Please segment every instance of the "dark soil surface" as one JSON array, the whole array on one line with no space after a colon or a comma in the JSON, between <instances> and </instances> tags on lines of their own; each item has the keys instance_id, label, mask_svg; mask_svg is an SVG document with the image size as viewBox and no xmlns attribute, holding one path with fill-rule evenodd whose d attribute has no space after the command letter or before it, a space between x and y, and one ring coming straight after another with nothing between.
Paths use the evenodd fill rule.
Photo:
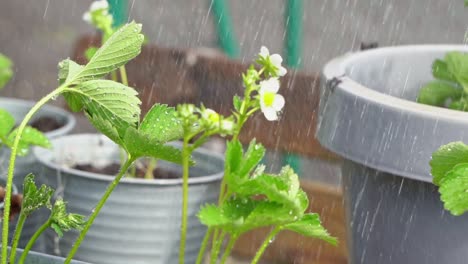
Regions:
<instances>
[{"instance_id":1,"label":"dark soil surface","mask_svg":"<svg viewBox=\"0 0 468 264\"><path fill-rule=\"evenodd\" d=\"M41 117L32 122L31 123L30 125L35 128L42 132L48 132L61 128L64 124L61 122L60 122L54 118L50 117Z\"/></svg>"},{"instance_id":2,"label":"dark soil surface","mask_svg":"<svg viewBox=\"0 0 468 264\"><path fill-rule=\"evenodd\" d=\"M90 164L79 164L74 166L73 168L79 170L107 175L116 175L119 171L121 165L117 163L113 163L106 166L98 168ZM153 179L174 179L181 178L181 175L172 171L166 170L162 168L155 168L153 171ZM136 178L145 178L146 166L142 168L136 168Z\"/></svg>"}]
</instances>

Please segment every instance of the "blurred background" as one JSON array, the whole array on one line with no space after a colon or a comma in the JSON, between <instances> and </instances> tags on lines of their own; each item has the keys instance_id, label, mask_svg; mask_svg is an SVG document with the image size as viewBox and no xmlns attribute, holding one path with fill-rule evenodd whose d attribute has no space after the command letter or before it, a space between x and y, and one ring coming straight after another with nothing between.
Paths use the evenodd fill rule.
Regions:
<instances>
[{"instance_id":1,"label":"blurred background","mask_svg":"<svg viewBox=\"0 0 468 264\"><path fill-rule=\"evenodd\" d=\"M262 132L259 124L251 129L253 135L261 138L261 134L268 133L281 136L268 146L270 151L268 161L273 168L289 162L298 169L303 180L308 185L316 211L322 214L327 228L332 225L343 238L345 231L340 186L340 160L321 149L314 138L315 112L319 98L316 91L319 84L317 77L325 63L333 58L345 53L359 50L362 44L376 43L380 46L440 43L463 44L468 24L468 12L464 10L462 1L445 0L232 0L114 0L109 2L113 5L114 13L121 21L134 20L143 24L143 31L152 47L157 50L169 51L174 50L186 55L193 54L207 54L208 58L229 57L234 65L248 65L263 45L268 47L271 53L279 53L285 58L286 64L299 71L290 71L293 76L286 86L291 92L298 91L297 97L313 96L316 100L302 101L285 115L294 121L283 124L289 132L278 132L279 126L272 126ZM82 20L82 15L93 1L81 0L0 0L0 52L11 58L14 63L15 76L1 93L2 96L36 100L55 88L57 83L57 63L68 57L76 57L79 52L79 39L97 34L92 27ZM274 245L268 254L270 261L283 259L285 263L346 263L345 237L339 251L321 244L318 249L308 245L304 240L298 241L293 237L285 237ZM241 256L252 254L251 245L256 243L253 235L238 247L236 253ZM94 131L82 116L77 115L78 125L74 132ZM186 72L177 55L173 78L180 80L186 77L180 72ZM217 79L227 83L241 76L235 71ZM200 92L197 101L214 100L212 94ZM173 87L164 87L160 93L170 92ZM146 67L148 73L158 75L151 67ZM303 77L298 83L294 83L296 74ZM54 104L64 107L63 101L57 100ZM188 95L184 92L181 100L186 99ZM162 59L159 64L170 65ZM293 130L304 131L294 135ZM218 105L231 103L218 101ZM148 83L157 83L157 78ZM185 90L186 83L180 86Z\"/></svg>"}]
</instances>

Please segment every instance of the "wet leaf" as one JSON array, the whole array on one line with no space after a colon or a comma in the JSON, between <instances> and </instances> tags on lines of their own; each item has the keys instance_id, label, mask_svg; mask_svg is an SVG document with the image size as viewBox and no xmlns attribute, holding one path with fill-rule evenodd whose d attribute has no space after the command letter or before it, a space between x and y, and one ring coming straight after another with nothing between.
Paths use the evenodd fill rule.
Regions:
<instances>
[{"instance_id":1,"label":"wet leaf","mask_svg":"<svg viewBox=\"0 0 468 264\"><path fill-rule=\"evenodd\" d=\"M51 201L50 203L51 198L55 191L50 187L43 185L38 189L35 183L33 174L28 174L25 178L23 184L23 192L22 213L28 216L35 211L40 208L44 207L51 208Z\"/></svg>"},{"instance_id":2,"label":"wet leaf","mask_svg":"<svg viewBox=\"0 0 468 264\"><path fill-rule=\"evenodd\" d=\"M171 146L165 145L157 140L153 139L148 135L132 127L129 127L123 139L123 144L125 148L130 155L135 158L142 157L151 157L168 161L180 164L182 163L182 154L181 150Z\"/></svg>"},{"instance_id":3,"label":"wet leaf","mask_svg":"<svg viewBox=\"0 0 468 264\"><path fill-rule=\"evenodd\" d=\"M306 214L299 220L293 223L288 224L284 226L284 229L293 231L300 234L308 237L312 237L320 239L325 241L333 245L337 245L337 239L331 236L328 232L322 225L318 214L313 213L309 214Z\"/></svg>"},{"instance_id":4,"label":"wet leaf","mask_svg":"<svg viewBox=\"0 0 468 264\"><path fill-rule=\"evenodd\" d=\"M440 183L439 191L441 195L441 199L444 203L444 207L448 210L454 215L460 215L468 210L468 163L462 163L453 167L444 177Z\"/></svg>"},{"instance_id":5,"label":"wet leaf","mask_svg":"<svg viewBox=\"0 0 468 264\"><path fill-rule=\"evenodd\" d=\"M0 137L4 138L8 137L7 136L13 128L15 124L15 120L13 116L7 111L3 109L0 109Z\"/></svg>"},{"instance_id":6,"label":"wet leaf","mask_svg":"<svg viewBox=\"0 0 468 264\"><path fill-rule=\"evenodd\" d=\"M182 138L183 134L183 128L180 119L176 115L175 109L166 105L156 104L150 109L142 121L139 127L139 131L147 135L151 138L160 142L164 143Z\"/></svg>"},{"instance_id":7,"label":"wet leaf","mask_svg":"<svg viewBox=\"0 0 468 264\"><path fill-rule=\"evenodd\" d=\"M141 25L134 22L132 22L122 27L111 36L96 52L89 62L77 73L71 77L67 78L66 82L68 85L75 84L88 80L98 79L104 76L123 65L135 57L140 53L144 37L141 33Z\"/></svg>"},{"instance_id":8,"label":"wet leaf","mask_svg":"<svg viewBox=\"0 0 468 264\"><path fill-rule=\"evenodd\" d=\"M0 54L0 90L8 83L13 76L12 63L10 59L2 54Z\"/></svg>"},{"instance_id":9,"label":"wet leaf","mask_svg":"<svg viewBox=\"0 0 468 264\"><path fill-rule=\"evenodd\" d=\"M461 142L453 142L446 145L442 146L436 151L432 154L432 159L430 162L431 169L431 173L433 177L434 184L439 185L447 173L453 169L457 164L464 163L468 163L468 146Z\"/></svg>"},{"instance_id":10,"label":"wet leaf","mask_svg":"<svg viewBox=\"0 0 468 264\"><path fill-rule=\"evenodd\" d=\"M432 73L435 78L442 80L456 83L457 81L455 77L449 70L447 64L444 60L436 59L432 65Z\"/></svg>"},{"instance_id":11,"label":"wet leaf","mask_svg":"<svg viewBox=\"0 0 468 264\"><path fill-rule=\"evenodd\" d=\"M440 107L444 106L448 99L457 100L461 97L463 91L459 88L455 87L452 85L445 82L439 81L432 81L424 86L420 91L417 100L418 103L421 103L436 106L440 106Z\"/></svg>"},{"instance_id":12,"label":"wet leaf","mask_svg":"<svg viewBox=\"0 0 468 264\"><path fill-rule=\"evenodd\" d=\"M53 206L50 218L51 220L51 226L59 236L63 236L63 232L66 232L72 230L78 230L78 231L82 229L86 223L85 217L79 214L67 213L66 207L66 203L62 199L58 199Z\"/></svg>"},{"instance_id":13,"label":"wet leaf","mask_svg":"<svg viewBox=\"0 0 468 264\"><path fill-rule=\"evenodd\" d=\"M43 133L36 129L29 126L26 126L24 129L19 142L17 150L17 155L21 156L25 156L29 153L29 149L32 145L34 146L38 146L46 148L50 148L51 144L49 140ZM9 135L7 139L6 145L12 148L13 144L18 130L16 127Z\"/></svg>"}]
</instances>

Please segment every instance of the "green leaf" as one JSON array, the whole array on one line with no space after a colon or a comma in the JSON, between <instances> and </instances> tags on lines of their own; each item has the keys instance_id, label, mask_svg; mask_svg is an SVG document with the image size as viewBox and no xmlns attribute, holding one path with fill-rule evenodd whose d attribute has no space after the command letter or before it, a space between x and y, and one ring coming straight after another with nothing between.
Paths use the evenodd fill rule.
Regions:
<instances>
[{"instance_id":1,"label":"green leaf","mask_svg":"<svg viewBox=\"0 0 468 264\"><path fill-rule=\"evenodd\" d=\"M234 173L239 170L238 169L242 160L243 154L242 144L238 140L232 141L227 142L226 156L226 160L225 165L229 168L225 171L231 172L230 173Z\"/></svg>"},{"instance_id":2,"label":"green leaf","mask_svg":"<svg viewBox=\"0 0 468 264\"><path fill-rule=\"evenodd\" d=\"M175 140L182 138L183 134L183 128L180 119L176 115L175 109L166 105L156 104L149 111L144 118L139 127L139 131L147 135L151 138L158 141L163 143Z\"/></svg>"},{"instance_id":3,"label":"green leaf","mask_svg":"<svg viewBox=\"0 0 468 264\"><path fill-rule=\"evenodd\" d=\"M274 202L268 201L260 201L252 211L246 219L244 225L240 228L240 232L243 233L257 228L269 226L279 226L294 222L296 219L301 218L303 214L301 213L298 214L282 204Z\"/></svg>"},{"instance_id":4,"label":"green leaf","mask_svg":"<svg viewBox=\"0 0 468 264\"><path fill-rule=\"evenodd\" d=\"M67 213L66 207L66 203L62 199L58 199L53 206L50 218L51 222L51 226L59 236L63 236L63 232L71 230L81 230L86 223L85 217L79 214Z\"/></svg>"},{"instance_id":5,"label":"green leaf","mask_svg":"<svg viewBox=\"0 0 468 264\"><path fill-rule=\"evenodd\" d=\"M134 22L132 22L122 27L111 36L97 51L88 63L82 70L71 78L67 79L67 84L76 84L82 81L98 79L104 76L123 65L135 57L140 53L144 37L141 33L141 25Z\"/></svg>"},{"instance_id":6,"label":"green leaf","mask_svg":"<svg viewBox=\"0 0 468 264\"><path fill-rule=\"evenodd\" d=\"M51 144L49 140L43 133L36 129L29 126L26 126L24 129L19 142L17 150L17 155L21 156L25 156L29 153L29 149L31 145L38 146L46 148L50 148ZM16 127L9 135L6 144L10 147L12 147L18 130Z\"/></svg>"},{"instance_id":7,"label":"green leaf","mask_svg":"<svg viewBox=\"0 0 468 264\"><path fill-rule=\"evenodd\" d=\"M60 85L72 79L83 70L84 66L78 64L72 60L68 59L66 59L59 62L58 67L58 75L59 83Z\"/></svg>"},{"instance_id":8,"label":"green leaf","mask_svg":"<svg viewBox=\"0 0 468 264\"><path fill-rule=\"evenodd\" d=\"M312 213L310 214L306 214L299 220L293 223L288 224L284 226L284 229L293 231L308 237L312 237L320 239L325 241L333 245L337 245L337 239L329 235L328 231L322 226L318 214Z\"/></svg>"},{"instance_id":9,"label":"green leaf","mask_svg":"<svg viewBox=\"0 0 468 264\"><path fill-rule=\"evenodd\" d=\"M457 216L462 214L468 210L468 163L464 163L454 166L444 177L440 184L439 191L441 195L441 199L444 203L444 207L452 213L452 214Z\"/></svg>"},{"instance_id":10,"label":"green leaf","mask_svg":"<svg viewBox=\"0 0 468 264\"><path fill-rule=\"evenodd\" d=\"M13 128L15 124L15 121L13 116L7 111L3 109L0 109L0 137L2 138L6 138L7 136Z\"/></svg>"},{"instance_id":11,"label":"green leaf","mask_svg":"<svg viewBox=\"0 0 468 264\"><path fill-rule=\"evenodd\" d=\"M433 183L439 186L446 173L453 169L457 164L464 163L468 163L468 146L461 142L453 142L446 145L442 146L436 151L432 154L432 159L430 162L431 169L431 173L433 177Z\"/></svg>"},{"instance_id":12,"label":"green leaf","mask_svg":"<svg viewBox=\"0 0 468 264\"><path fill-rule=\"evenodd\" d=\"M168 161L179 164L183 163L182 162L182 154L181 150L171 146L165 145L145 134L139 131L132 127L129 127L123 139L123 144L125 148L130 155L135 158L142 157L151 157Z\"/></svg>"},{"instance_id":13,"label":"green leaf","mask_svg":"<svg viewBox=\"0 0 468 264\"><path fill-rule=\"evenodd\" d=\"M432 65L432 73L435 78L442 80L456 83L457 81L455 77L449 70L446 62L442 60L438 59L436 59Z\"/></svg>"},{"instance_id":14,"label":"green leaf","mask_svg":"<svg viewBox=\"0 0 468 264\"><path fill-rule=\"evenodd\" d=\"M217 227L226 226L230 224L231 223L230 219L225 216L220 208L215 205L204 205L200 210L197 216L198 216L200 222L209 227Z\"/></svg>"},{"instance_id":15,"label":"green leaf","mask_svg":"<svg viewBox=\"0 0 468 264\"><path fill-rule=\"evenodd\" d=\"M464 3L465 7L468 6L468 0L464 0Z\"/></svg>"},{"instance_id":16,"label":"green leaf","mask_svg":"<svg viewBox=\"0 0 468 264\"><path fill-rule=\"evenodd\" d=\"M295 214L304 212L308 205L308 199L304 192L300 188L299 178L289 166L285 166L282 170L279 175L262 174L238 186L233 191L243 196L248 196L263 195L267 197L269 201L271 201L286 205L289 209L294 211Z\"/></svg>"},{"instance_id":17,"label":"green leaf","mask_svg":"<svg viewBox=\"0 0 468 264\"><path fill-rule=\"evenodd\" d=\"M242 103L242 101L239 96L235 95L233 98L233 103L234 109L238 112L240 112Z\"/></svg>"},{"instance_id":18,"label":"green leaf","mask_svg":"<svg viewBox=\"0 0 468 264\"><path fill-rule=\"evenodd\" d=\"M91 60L91 59L97 51L99 49L96 47L90 47L86 49L84 53L85 57L88 61Z\"/></svg>"},{"instance_id":19,"label":"green leaf","mask_svg":"<svg viewBox=\"0 0 468 264\"><path fill-rule=\"evenodd\" d=\"M13 76L12 63L10 59L2 54L0 54L0 90L8 83Z\"/></svg>"},{"instance_id":20,"label":"green leaf","mask_svg":"<svg viewBox=\"0 0 468 264\"><path fill-rule=\"evenodd\" d=\"M430 105L443 107L448 99L456 100L460 98L462 94L463 90L449 84L445 82L439 81L432 81L424 86L420 91L416 102Z\"/></svg>"},{"instance_id":21,"label":"green leaf","mask_svg":"<svg viewBox=\"0 0 468 264\"><path fill-rule=\"evenodd\" d=\"M256 143L255 139L250 142L250 143L248 148L240 164L240 166L237 172L238 173L240 177L247 177L263 158L265 154L265 148L260 144L256 144Z\"/></svg>"},{"instance_id":22,"label":"green leaf","mask_svg":"<svg viewBox=\"0 0 468 264\"><path fill-rule=\"evenodd\" d=\"M44 207L51 208L51 204L50 201L54 192L53 188L43 185L38 189L35 183L33 174L28 174L25 178L23 184L23 194L22 209L22 213L28 216L35 211L40 208Z\"/></svg>"},{"instance_id":23,"label":"green leaf","mask_svg":"<svg viewBox=\"0 0 468 264\"><path fill-rule=\"evenodd\" d=\"M77 91L75 95L82 103L85 110L91 117L99 116L101 119L106 120L118 131L119 135L124 135L128 127L135 127L139 121L140 110L139 106L141 102L138 98L135 90L120 83L108 80L91 80L81 83L76 89Z\"/></svg>"},{"instance_id":24,"label":"green leaf","mask_svg":"<svg viewBox=\"0 0 468 264\"><path fill-rule=\"evenodd\" d=\"M118 130L114 127L110 121L106 120L101 117L97 115L93 116L88 115L90 114L85 113L85 114L92 125L100 132L108 137L114 142L120 146L124 146L123 139L125 135L125 134L120 135Z\"/></svg>"},{"instance_id":25,"label":"green leaf","mask_svg":"<svg viewBox=\"0 0 468 264\"><path fill-rule=\"evenodd\" d=\"M454 51L452 52L448 52L445 57L445 60L447 64L447 68L449 72L451 72L459 84L460 83L463 87L466 92L468 89L468 54L459 52L458 51Z\"/></svg>"}]
</instances>

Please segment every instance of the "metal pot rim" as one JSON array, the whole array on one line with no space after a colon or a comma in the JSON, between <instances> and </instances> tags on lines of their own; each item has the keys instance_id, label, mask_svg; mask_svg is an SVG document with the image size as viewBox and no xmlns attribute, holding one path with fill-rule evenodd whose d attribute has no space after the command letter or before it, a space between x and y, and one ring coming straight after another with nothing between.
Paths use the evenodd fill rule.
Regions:
<instances>
[{"instance_id":1,"label":"metal pot rim","mask_svg":"<svg viewBox=\"0 0 468 264\"><path fill-rule=\"evenodd\" d=\"M64 125L59 128L45 133L46 137L52 138L56 137L60 135L68 134L74 128L76 124L76 120L74 116L70 113L65 110L55 106L51 105L46 105L41 108L40 112L43 111L55 114L61 116L65 121ZM33 101L19 99L15 98L7 97L0 97L0 108L2 107L1 103L2 101L15 104L18 107L22 107L28 109L34 106L35 102Z\"/></svg>"},{"instance_id":2,"label":"metal pot rim","mask_svg":"<svg viewBox=\"0 0 468 264\"><path fill-rule=\"evenodd\" d=\"M114 179L114 175L106 175L78 170L62 166L46 158L42 153L47 150L36 147L34 147L33 152L38 161L48 167L68 174L100 181L110 182ZM177 179L146 179L126 178L122 178L121 183L122 184L157 185L181 185L183 181L181 178ZM209 175L189 178L189 184L191 185L202 184L210 182L219 181L222 179L224 172L222 171ZM56 141L64 138L77 137L100 137L110 141L111 140L101 134L94 134L77 134L65 135L54 139L51 141ZM211 151L201 148L196 150L196 152L201 154L211 156L222 161L224 160L222 156ZM173 144L177 145L179 144L175 143Z\"/></svg>"}]
</instances>

